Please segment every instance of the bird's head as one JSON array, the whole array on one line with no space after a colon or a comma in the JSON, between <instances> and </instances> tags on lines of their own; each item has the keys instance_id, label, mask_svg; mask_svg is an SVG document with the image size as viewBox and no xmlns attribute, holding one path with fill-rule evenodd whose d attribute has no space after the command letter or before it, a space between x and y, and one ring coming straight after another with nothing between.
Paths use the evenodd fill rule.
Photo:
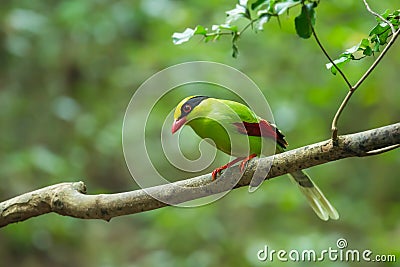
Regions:
<instances>
[{"instance_id":1,"label":"bird's head","mask_svg":"<svg viewBox=\"0 0 400 267\"><path fill-rule=\"evenodd\" d=\"M205 96L189 96L182 100L177 106L174 113L174 122L172 126L172 133L175 133L177 131L184 125L193 118L194 118L200 114L201 110L200 106L201 102L209 97Z\"/></svg>"}]
</instances>

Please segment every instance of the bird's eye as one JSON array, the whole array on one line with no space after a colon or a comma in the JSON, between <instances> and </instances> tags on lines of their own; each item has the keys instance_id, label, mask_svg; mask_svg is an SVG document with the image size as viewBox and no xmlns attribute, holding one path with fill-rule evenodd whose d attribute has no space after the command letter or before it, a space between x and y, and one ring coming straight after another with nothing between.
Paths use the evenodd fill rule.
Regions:
<instances>
[{"instance_id":1,"label":"bird's eye","mask_svg":"<svg viewBox=\"0 0 400 267\"><path fill-rule=\"evenodd\" d=\"M183 111L186 113L189 113L191 110L192 109L190 105L189 104L185 104L183 107Z\"/></svg>"}]
</instances>

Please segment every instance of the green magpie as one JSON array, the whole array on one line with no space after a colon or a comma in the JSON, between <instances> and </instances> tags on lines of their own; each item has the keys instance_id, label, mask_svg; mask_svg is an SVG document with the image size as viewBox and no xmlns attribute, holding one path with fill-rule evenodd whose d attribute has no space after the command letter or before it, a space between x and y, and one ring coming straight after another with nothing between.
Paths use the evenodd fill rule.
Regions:
<instances>
[{"instance_id":1,"label":"green magpie","mask_svg":"<svg viewBox=\"0 0 400 267\"><path fill-rule=\"evenodd\" d=\"M288 145L282 132L277 129L275 125L259 117L248 107L238 102L204 96L190 96L183 99L177 106L174 113L174 121L172 127L172 133L177 132L183 125L189 125L200 138L204 139L225 153L238 158L225 165L216 169L212 173L213 180L225 169L240 161L240 169L243 171L248 161L254 157L263 155L263 149L265 141L276 145L276 152L281 154ZM339 218L339 214L326 198L322 192L306 173L300 170L289 174L305 196L308 202L318 217L325 221L330 218L336 220Z\"/></svg>"}]
</instances>

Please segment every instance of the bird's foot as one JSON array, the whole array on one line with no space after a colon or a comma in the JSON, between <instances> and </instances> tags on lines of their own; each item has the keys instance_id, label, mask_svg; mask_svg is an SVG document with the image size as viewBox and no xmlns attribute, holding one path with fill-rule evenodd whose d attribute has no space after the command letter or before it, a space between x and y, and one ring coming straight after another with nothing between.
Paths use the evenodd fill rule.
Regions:
<instances>
[{"instance_id":1,"label":"bird's foot","mask_svg":"<svg viewBox=\"0 0 400 267\"><path fill-rule=\"evenodd\" d=\"M242 161L240 164L240 170L242 173L245 169L246 165L248 162L248 161L257 156L256 154L252 154L247 157L243 158L243 157L236 158L236 159L220 167L215 169L212 173L212 180L215 180L218 174L219 174L224 170L230 167L240 161Z\"/></svg>"},{"instance_id":2,"label":"bird's foot","mask_svg":"<svg viewBox=\"0 0 400 267\"><path fill-rule=\"evenodd\" d=\"M222 171L223 170L227 168L227 166L225 165L220 167L219 167L213 170L212 175L212 180L214 181L216 179L217 175L221 173Z\"/></svg>"},{"instance_id":3,"label":"bird's foot","mask_svg":"<svg viewBox=\"0 0 400 267\"><path fill-rule=\"evenodd\" d=\"M252 154L242 160L241 164L240 165L240 169L242 173L244 171L246 166L248 162L249 161L253 158L257 156L256 154Z\"/></svg>"},{"instance_id":4,"label":"bird's foot","mask_svg":"<svg viewBox=\"0 0 400 267\"><path fill-rule=\"evenodd\" d=\"M215 169L212 173L212 180L214 181L216 179L217 175L221 173L224 170L230 167L236 163L242 160L243 160L247 158L240 157L222 166Z\"/></svg>"}]
</instances>

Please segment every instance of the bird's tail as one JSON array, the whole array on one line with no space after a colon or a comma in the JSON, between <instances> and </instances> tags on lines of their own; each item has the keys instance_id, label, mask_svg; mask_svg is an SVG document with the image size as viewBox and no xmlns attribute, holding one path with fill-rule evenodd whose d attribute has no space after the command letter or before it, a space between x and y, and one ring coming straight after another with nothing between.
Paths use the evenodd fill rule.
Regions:
<instances>
[{"instance_id":1,"label":"bird's tail","mask_svg":"<svg viewBox=\"0 0 400 267\"><path fill-rule=\"evenodd\" d=\"M307 199L309 204L320 219L326 221L330 218L336 220L340 217L337 211L326 198L322 192L306 173L302 171L298 171L290 174L291 177L299 187L300 191L304 194Z\"/></svg>"}]
</instances>

